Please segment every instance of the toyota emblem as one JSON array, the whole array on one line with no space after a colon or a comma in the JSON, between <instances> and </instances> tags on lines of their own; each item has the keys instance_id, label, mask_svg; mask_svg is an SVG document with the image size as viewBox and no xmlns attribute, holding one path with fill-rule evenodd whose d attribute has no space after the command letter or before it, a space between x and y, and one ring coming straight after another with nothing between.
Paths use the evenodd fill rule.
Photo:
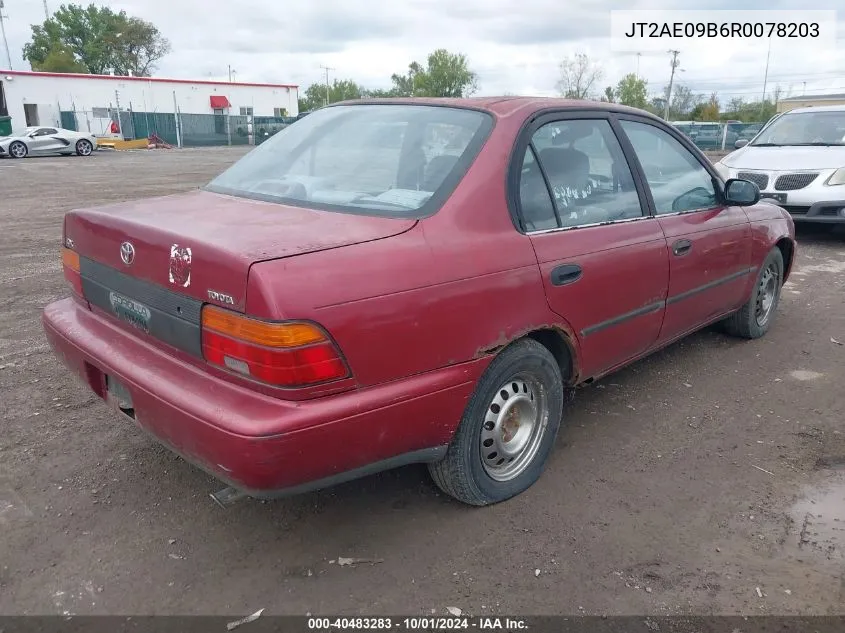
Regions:
<instances>
[{"instance_id":1,"label":"toyota emblem","mask_svg":"<svg viewBox=\"0 0 845 633\"><path fill-rule=\"evenodd\" d=\"M129 242L123 242L120 247L120 253L121 259L125 265L130 265L133 263L135 255L135 250L133 245Z\"/></svg>"}]
</instances>

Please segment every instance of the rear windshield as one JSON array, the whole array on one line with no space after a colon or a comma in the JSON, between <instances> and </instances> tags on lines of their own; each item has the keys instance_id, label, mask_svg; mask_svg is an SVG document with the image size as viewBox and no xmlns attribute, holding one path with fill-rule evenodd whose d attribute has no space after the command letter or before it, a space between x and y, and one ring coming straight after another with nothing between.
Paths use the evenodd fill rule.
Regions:
<instances>
[{"instance_id":1,"label":"rear windshield","mask_svg":"<svg viewBox=\"0 0 845 633\"><path fill-rule=\"evenodd\" d=\"M244 157L208 185L207 190L236 196L334 210L400 217L419 216L433 212L455 187L480 149L492 126L492 119L488 114L472 110L438 106L370 104L328 107L314 112L287 127Z\"/></svg>"}]
</instances>

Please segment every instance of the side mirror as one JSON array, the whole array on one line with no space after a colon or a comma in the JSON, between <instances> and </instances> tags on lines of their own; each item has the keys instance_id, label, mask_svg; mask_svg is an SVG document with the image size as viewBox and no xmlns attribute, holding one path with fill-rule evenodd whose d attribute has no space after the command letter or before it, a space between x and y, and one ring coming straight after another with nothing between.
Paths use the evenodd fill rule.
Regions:
<instances>
[{"instance_id":1,"label":"side mirror","mask_svg":"<svg viewBox=\"0 0 845 633\"><path fill-rule=\"evenodd\" d=\"M739 139L734 144L737 149L741 148L747 145L749 141L746 139Z\"/></svg>"},{"instance_id":2,"label":"side mirror","mask_svg":"<svg viewBox=\"0 0 845 633\"><path fill-rule=\"evenodd\" d=\"M760 191L757 185L751 181L739 179L730 179L726 182L725 189L725 200L727 204L738 206L748 206L756 204L760 199Z\"/></svg>"}]
</instances>

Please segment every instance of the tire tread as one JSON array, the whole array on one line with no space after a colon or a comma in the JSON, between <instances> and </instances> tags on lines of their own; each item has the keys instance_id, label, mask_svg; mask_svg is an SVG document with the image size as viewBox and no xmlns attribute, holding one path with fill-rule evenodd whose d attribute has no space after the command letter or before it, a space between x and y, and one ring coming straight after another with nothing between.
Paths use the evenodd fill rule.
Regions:
<instances>
[{"instance_id":1,"label":"tire tread","mask_svg":"<svg viewBox=\"0 0 845 633\"><path fill-rule=\"evenodd\" d=\"M491 363L480 380L468 402L460 423L447 452L442 460L428 464L430 474L436 485L446 494L466 504L474 506L483 506L503 500L488 495L476 485L467 458L467 442L473 442L474 429L472 422L473 416L477 415L478 404L498 368L524 355L542 355L554 369L560 388L560 402L563 402L563 386L559 368L553 356L545 346L532 339L522 339L505 348ZM560 420L550 422L550 430L555 436Z\"/></svg>"}]
</instances>

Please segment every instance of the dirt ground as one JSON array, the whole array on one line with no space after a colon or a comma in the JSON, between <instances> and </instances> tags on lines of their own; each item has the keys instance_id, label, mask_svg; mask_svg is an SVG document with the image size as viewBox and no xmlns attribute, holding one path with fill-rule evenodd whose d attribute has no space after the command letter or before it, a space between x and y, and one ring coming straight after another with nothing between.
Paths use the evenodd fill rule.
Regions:
<instances>
[{"instance_id":1,"label":"dirt ground","mask_svg":"<svg viewBox=\"0 0 845 633\"><path fill-rule=\"evenodd\" d=\"M845 614L845 345L845 235L800 231L799 258L772 331L761 340L746 343L706 330L580 392L566 412L556 451L538 485L514 500L484 509L467 508L438 493L423 467L409 467L304 496L269 503L247 500L222 510L208 498L220 485L166 450L107 407L61 367L48 348L38 319L44 304L67 295L58 260L62 213L74 207L175 192L201 185L243 152L226 148L100 153L90 158L44 158L0 161L0 598L1 614L248 614L265 607L265 614L444 614L451 605L471 614ZM381 562L340 567L337 557L363 557Z\"/></svg>"}]
</instances>

